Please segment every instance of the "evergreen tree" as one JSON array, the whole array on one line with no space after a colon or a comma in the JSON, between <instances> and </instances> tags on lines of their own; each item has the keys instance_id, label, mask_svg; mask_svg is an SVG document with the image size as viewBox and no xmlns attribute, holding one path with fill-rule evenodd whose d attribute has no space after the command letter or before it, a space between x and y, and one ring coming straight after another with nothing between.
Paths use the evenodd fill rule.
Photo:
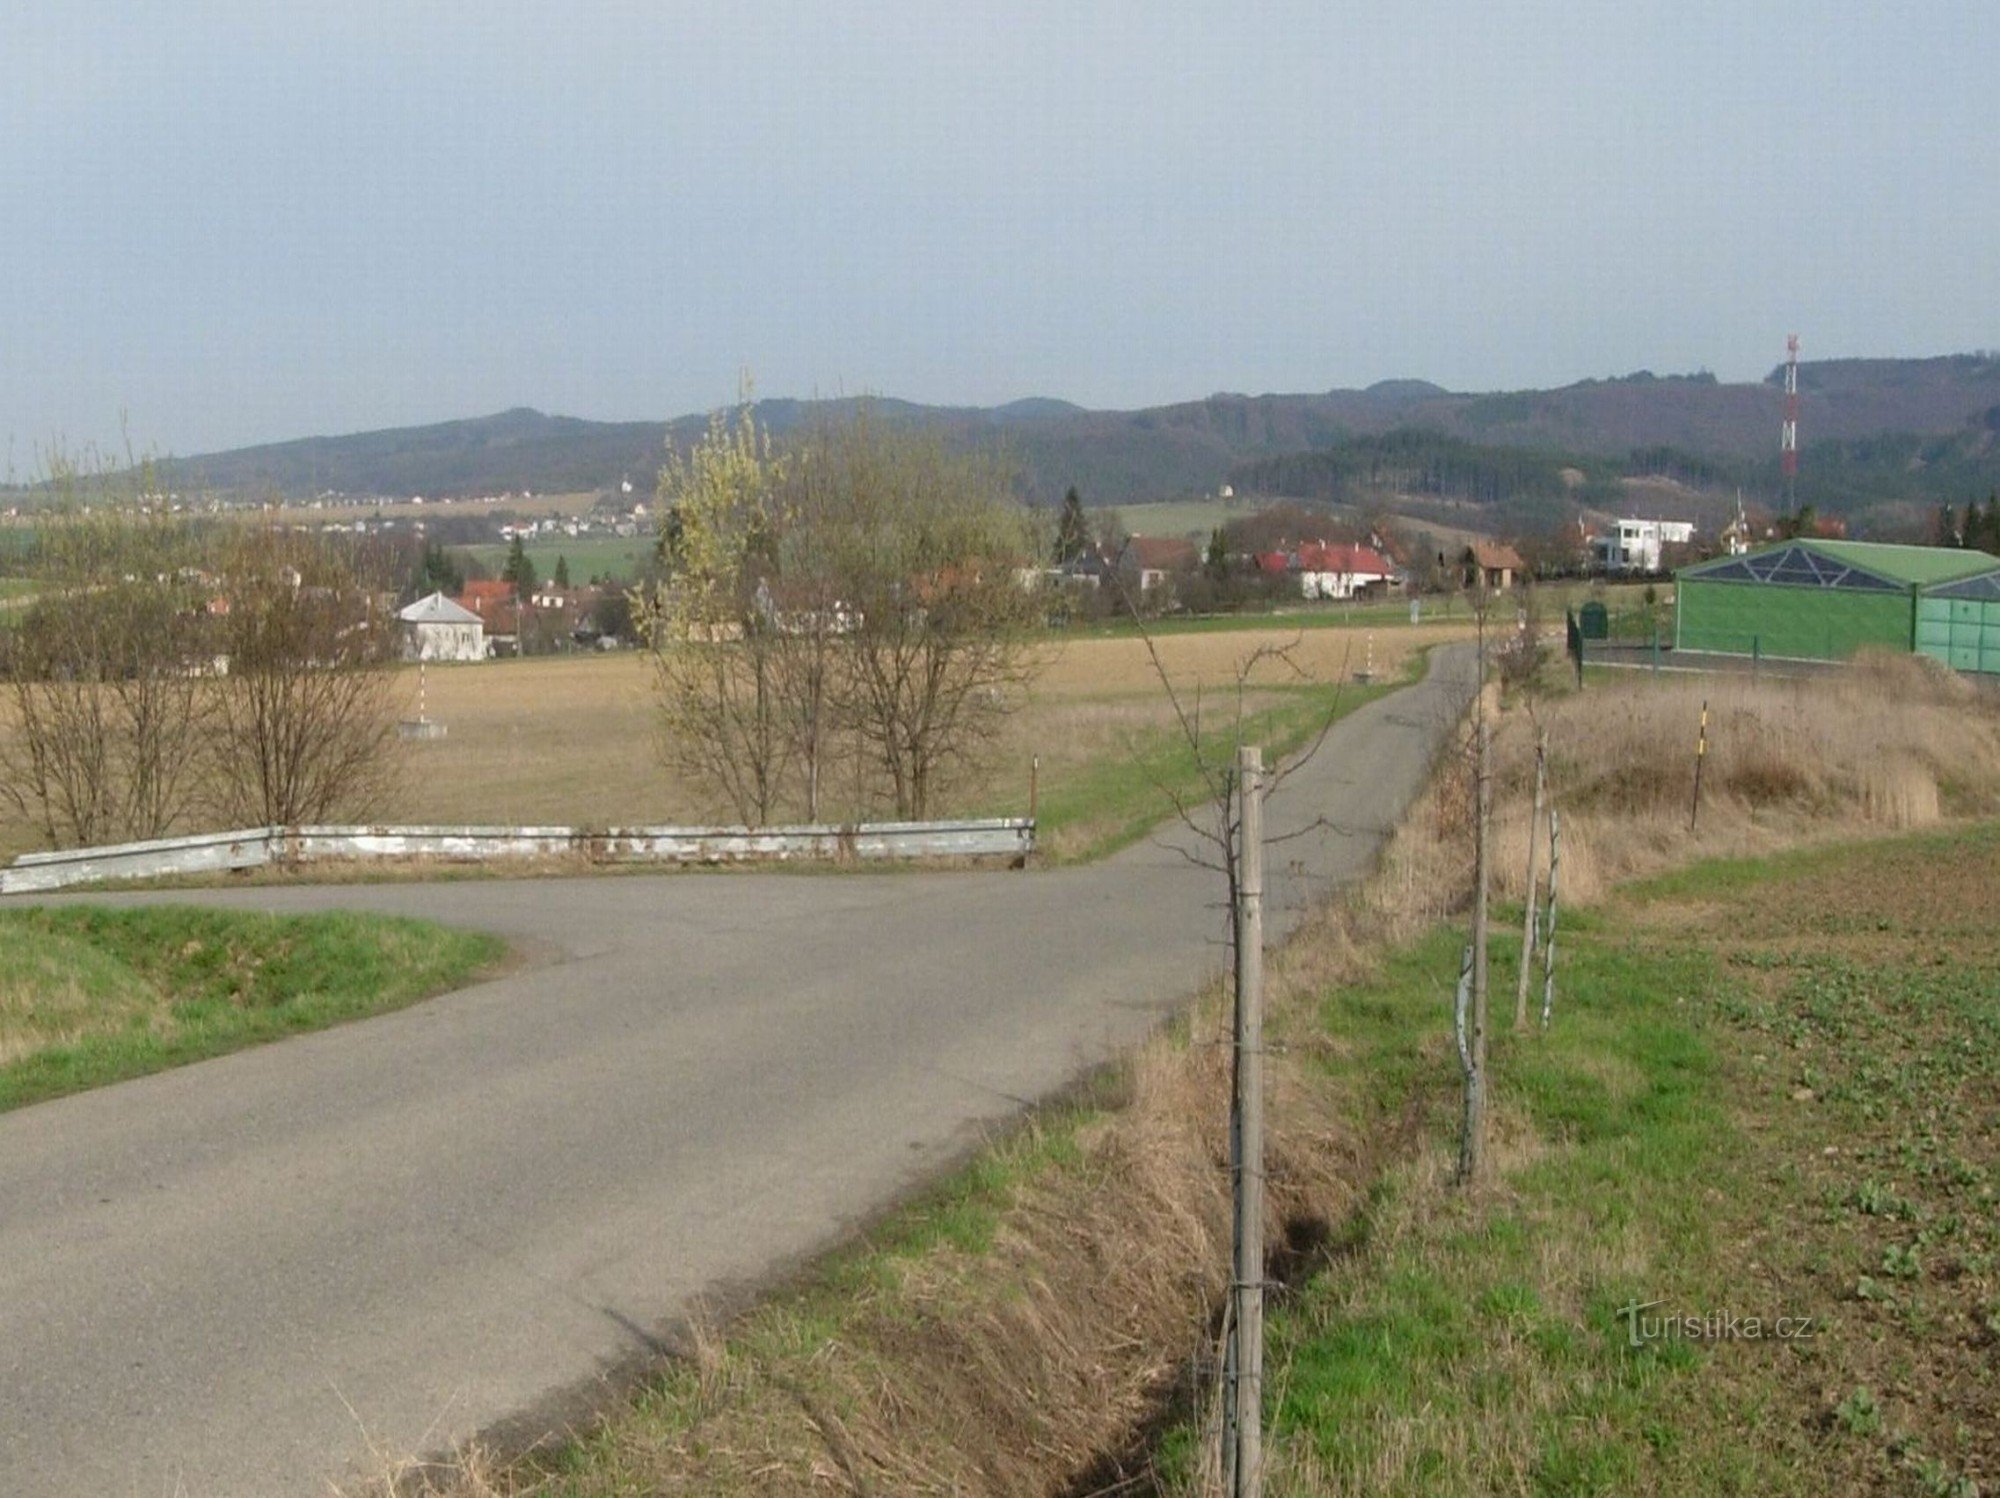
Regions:
<instances>
[{"instance_id":1,"label":"evergreen tree","mask_svg":"<svg viewBox=\"0 0 2000 1498\"><path fill-rule=\"evenodd\" d=\"M1212 530L1206 557L1206 565L1209 575L1218 582L1227 578L1229 555L1224 529L1218 526Z\"/></svg>"},{"instance_id":2,"label":"evergreen tree","mask_svg":"<svg viewBox=\"0 0 2000 1498\"><path fill-rule=\"evenodd\" d=\"M465 581L463 570L439 542L431 541L426 544L417 569L413 591L419 598L435 592L442 592L449 596L456 596L464 591Z\"/></svg>"},{"instance_id":3,"label":"evergreen tree","mask_svg":"<svg viewBox=\"0 0 2000 1498\"><path fill-rule=\"evenodd\" d=\"M1994 516L1974 499L1966 505L1963 519L1953 543L1965 549L1984 549L1988 544L1989 535L1994 523Z\"/></svg>"},{"instance_id":4,"label":"evergreen tree","mask_svg":"<svg viewBox=\"0 0 2000 1498\"><path fill-rule=\"evenodd\" d=\"M559 554L553 577L554 584L558 589L567 590L571 587L571 580L566 555Z\"/></svg>"},{"instance_id":5,"label":"evergreen tree","mask_svg":"<svg viewBox=\"0 0 2000 1498\"><path fill-rule=\"evenodd\" d=\"M1968 543L1988 552L2000 553L2000 490L1989 494L1983 522L1978 538Z\"/></svg>"},{"instance_id":6,"label":"evergreen tree","mask_svg":"<svg viewBox=\"0 0 2000 1498\"><path fill-rule=\"evenodd\" d=\"M532 560L526 554L522 538L518 534L513 537L507 559L501 574L501 579L511 584L517 599L524 599L533 593L537 580L536 571Z\"/></svg>"},{"instance_id":7,"label":"evergreen tree","mask_svg":"<svg viewBox=\"0 0 2000 1498\"><path fill-rule=\"evenodd\" d=\"M1069 564L1087 553L1092 541L1078 490L1073 485L1067 491L1063 499L1057 534L1055 562L1059 565Z\"/></svg>"}]
</instances>

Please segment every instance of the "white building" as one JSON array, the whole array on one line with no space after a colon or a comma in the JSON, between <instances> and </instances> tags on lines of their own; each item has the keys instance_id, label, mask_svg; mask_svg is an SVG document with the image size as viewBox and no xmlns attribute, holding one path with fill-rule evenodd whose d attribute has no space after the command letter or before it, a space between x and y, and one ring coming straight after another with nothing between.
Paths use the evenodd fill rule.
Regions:
<instances>
[{"instance_id":1,"label":"white building","mask_svg":"<svg viewBox=\"0 0 2000 1498\"><path fill-rule=\"evenodd\" d=\"M403 655L408 660L451 662L483 661L487 654L484 626L479 616L448 598L441 592L435 592L399 611L398 619L403 629Z\"/></svg>"},{"instance_id":2,"label":"white building","mask_svg":"<svg viewBox=\"0 0 2000 1498\"><path fill-rule=\"evenodd\" d=\"M1659 572L1662 568L1663 551L1665 546L1691 543L1696 529L1692 522L1640 519L1619 519L1613 532L1594 538L1600 564L1609 572Z\"/></svg>"}]
</instances>

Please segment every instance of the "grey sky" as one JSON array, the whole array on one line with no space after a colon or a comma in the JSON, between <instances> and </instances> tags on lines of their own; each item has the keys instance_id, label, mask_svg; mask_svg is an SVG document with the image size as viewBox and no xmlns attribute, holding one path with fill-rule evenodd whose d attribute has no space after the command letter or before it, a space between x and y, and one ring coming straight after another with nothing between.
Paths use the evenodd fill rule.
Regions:
<instances>
[{"instance_id":1,"label":"grey sky","mask_svg":"<svg viewBox=\"0 0 2000 1498\"><path fill-rule=\"evenodd\" d=\"M726 402L746 367L764 394L863 392L981 404L1033 393L1127 407L1227 390L1311 390L1411 375L1474 389L1549 384L1641 368L1761 376L1797 329L1810 356L1933 353L2000 345L2000 9L1983 0L1913 4L1435 0L1237 4L627 4L342 0L309 8L251 0L9 0L0 34L0 206L8 248L0 281L0 434L20 475L48 444L131 439L167 453L484 413L517 404L600 418L660 417Z\"/></svg>"}]
</instances>

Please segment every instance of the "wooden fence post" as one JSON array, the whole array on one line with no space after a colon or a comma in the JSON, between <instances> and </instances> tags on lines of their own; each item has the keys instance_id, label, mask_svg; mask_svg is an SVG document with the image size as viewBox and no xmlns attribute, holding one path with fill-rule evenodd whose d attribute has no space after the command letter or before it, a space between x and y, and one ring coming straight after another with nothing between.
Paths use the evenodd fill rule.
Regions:
<instances>
[{"instance_id":1,"label":"wooden fence post","mask_svg":"<svg viewBox=\"0 0 2000 1498\"><path fill-rule=\"evenodd\" d=\"M1260 748L1245 746L1238 750L1238 883L1235 922L1236 969L1234 1134L1236 1143L1235 1222L1232 1274L1234 1350L1232 1498L1257 1498L1262 1489L1261 1420L1264 1248L1262 956L1263 834L1263 768Z\"/></svg>"},{"instance_id":2,"label":"wooden fence post","mask_svg":"<svg viewBox=\"0 0 2000 1498\"><path fill-rule=\"evenodd\" d=\"M1560 846L1560 818L1556 809L1552 806L1549 813L1550 833L1550 864L1546 921L1543 943L1544 973L1541 1025L1544 1031L1549 1027L1555 991L1556 939L1559 893Z\"/></svg>"},{"instance_id":3,"label":"wooden fence post","mask_svg":"<svg viewBox=\"0 0 2000 1498\"><path fill-rule=\"evenodd\" d=\"M1523 938L1517 981L1515 1030L1525 1029L1528 1021L1528 998L1537 927L1537 878L1535 853L1539 826L1542 819L1547 742L1547 734L1545 729L1539 737L1536 752L1534 787L1528 841Z\"/></svg>"}]
</instances>

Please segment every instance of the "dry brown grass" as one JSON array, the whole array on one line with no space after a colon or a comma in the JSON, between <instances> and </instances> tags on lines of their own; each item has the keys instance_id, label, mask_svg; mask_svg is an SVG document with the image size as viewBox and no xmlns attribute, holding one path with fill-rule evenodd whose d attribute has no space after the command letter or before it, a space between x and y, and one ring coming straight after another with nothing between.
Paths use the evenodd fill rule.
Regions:
<instances>
[{"instance_id":1,"label":"dry brown grass","mask_svg":"<svg viewBox=\"0 0 2000 1498\"><path fill-rule=\"evenodd\" d=\"M1954 816L1991 814L2000 804L2000 699L1915 657L1875 655L1838 674L1793 680L1632 676L1561 696L1514 700L1499 716L1495 737L1494 893L1504 900L1523 896L1536 732L1549 732L1549 792L1562 817L1564 902L1589 905L1617 883L1701 858L1751 855L1817 841L1920 828ZM1370 896L1403 934L1467 908L1473 790L1469 746L1462 740L1388 849ZM1703 702L1710 710L1700 818L1691 830L1695 751ZM1538 867L1546 878L1546 830L1539 838Z\"/></svg>"},{"instance_id":2,"label":"dry brown grass","mask_svg":"<svg viewBox=\"0 0 2000 1498\"><path fill-rule=\"evenodd\" d=\"M1563 818L1563 890L1565 899L1588 904L1612 884L1696 858L1753 854L1803 842L1924 827L1950 815L1989 812L2000 803L2000 700L1918 657L1867 656L1837 675L1778 681L1732 677L1623 680L1506 713L1496 740L1495 890L1506 899L1522 895L1535 725L1549 731L1551 792ZM1699 822L1690 830L1696 744L1703 701L1710 713Z\"/></svg>"}]
</instances>

